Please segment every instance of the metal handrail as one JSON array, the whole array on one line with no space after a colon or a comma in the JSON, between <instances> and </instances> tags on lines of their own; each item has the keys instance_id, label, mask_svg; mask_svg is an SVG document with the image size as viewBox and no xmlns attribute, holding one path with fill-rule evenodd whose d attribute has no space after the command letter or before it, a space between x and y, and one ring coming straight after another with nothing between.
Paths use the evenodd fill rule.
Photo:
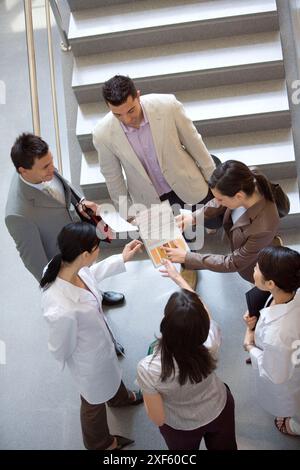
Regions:
<instances>
[{"instance_id":1,"label":"metal handrail","mask_svg":"<svg viewBox=\"0 0 300 470\"><path fill-rule=\"evenodd\" d=\"M24 0L25 23L26 33L27 48L29 71L30 88L31 100L32 113L33 129L35 134L40 136L40 119L39 108L38 89L37 84L36 63L35 58L34 35L33 29L32 8L32 0Z\"/></svg>"},{"instance_id":2,"label":"metal handrail","mask_svg":"<svg viewBox=\"0 0 300 470\"><path fill-rule=\"evenodd\" d=\"M54 15L58 29L62 38L61 48L65 51L67 51L71 49L68 39L62 25L62 19L57 5L55 0L45 0L45 7L47 30L50 75L51 89L51 94L55 133L57 156L57 164L60 174L63 170L60 138L58 112L56 86L52 39L51 22L50 5ZM32 5L32 0L24 0L25 23L28 57L31 100L32 114L33 130L36 135L40 135L41 128L40 123L39 103L35 56L34 35Z\"/></svg>"},{"instance_id":3,"label":"metal handrail","mask_svg":"<svg viewBox=\"0 0 300 470\"><path fill-rule=\"evenodd\" d=\"M51 92L53 113L55 133L57 156L58 169L61 174L63 169L62 164L62 157L60 140L59 121L58 117L57 96L56 87L55 72L53 52L51 24L49 1L45 0L46 21L47 25L48 48L49 62L50 72Z\"/></svg>"},{"instance_id":4,"label":"metal handrail","mask_svg":"<svg viewBox=\"0 0 300 470\"><path fill-rule=\"evenodd\" d=\"M67 35L63 27L62 19L56 0L48 0L50 4L54 17L55 18L57 27L62 40L61 45L62 50L65 51L69 51L71 50L71 46L68 39ZM47 0L46 0L46 2L47 4Z\"/></svg>"}]
</instances>

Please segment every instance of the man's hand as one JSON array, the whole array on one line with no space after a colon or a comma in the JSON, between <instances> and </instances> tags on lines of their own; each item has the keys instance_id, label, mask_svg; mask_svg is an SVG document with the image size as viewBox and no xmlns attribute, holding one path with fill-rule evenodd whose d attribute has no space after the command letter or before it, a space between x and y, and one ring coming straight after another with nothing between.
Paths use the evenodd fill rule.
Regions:
<instances>
[{"instance_id":1,"label":"man's hand","mask_svg":"<svg viewBox=\"0 0 300 470\"><path fill-rule=\"evenodd\" d=\"M175 248L163 247L167 255L168 260L169 260L174 263L184 263L187 251L181 248L180 249L176 243L177 248Z\"/></svg>"},{"instance_id":2,"label":"man's hand","mask_svg":"<svg viewBox=\"0 0 300 470\"><path fill-rule=\"evenodd\" d=\"M142 248L143 244L141 241L137 240L134 240L125 245L125 246L122 253L124 261L125 262L126 262L132 259L137 252L142 252Z\"/></svg>"}]
</instances>

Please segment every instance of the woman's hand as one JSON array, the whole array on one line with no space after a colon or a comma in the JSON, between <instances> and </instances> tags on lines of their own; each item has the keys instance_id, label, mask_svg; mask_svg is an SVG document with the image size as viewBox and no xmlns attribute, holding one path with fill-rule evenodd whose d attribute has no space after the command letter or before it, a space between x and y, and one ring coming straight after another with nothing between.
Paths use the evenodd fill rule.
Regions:
<instances>
[{"instance_id":1,"label":"woman's hand","mask_svg":"<svg viewBox=\"0 0 300 470\"><path fill-rule=\"evenodd\" d=\"M190 285L186 282L180 274L175 267L170 261L165 259L166 260L162 260L162 261L164 268L159 269L159 270L162 274L163 277L168 277L174 281L178 286L189 291L194 292Z\"/></svg>"},{"instance_id":2,"label":"woman's hand","mask_svg":"<svg viewBox=\"0 0 300 470\"><path fill-rule=\"evenodd\" d=\"M250 316L248 310L243 317L244 320L247 325L247 327L251 330L253 330L254 329L258 319L257 318L256 316Z\"/></svg>"},{"instance_id":3,"label":"woman's hand","mask_svg":"<svg viewBox=\"0 0 300 470\"><path fill-rule=\"evenodd\" d=\"M181 231L182 232L188 228L189 227L193 225L194 221L193 216L191 211L189 214L181 214L175 217L175 220L178 227Z\"/></svg>"},{"instance_id":4,"label":"woman's hand","mask_svg":"<svg viewBox=\"0 0 300 470\"><path fill-rule=\"evenodd\" d=\"M137 252L142 252L142 248L143 244L141 241L137 240L134 240L125 245L125 246L122 253L124 261L125 262L126 262L132 259Z\"/></svg>"},{"instance_id":5,"label":"woman's hand","mask_svg":"<svg viewBox=\"0 0 300 470\"><path fill-rule=\"evenodd\" d=\"M173 264L168 260L164 259L162 261L164 268L159 269L159 270L162 274L163 277L168 277L174 281L178 281L181 277L180 273L177 270Z\"/></svg>"},{"instance_id":6,"label":"woman's hand","mask_svg":"<svg viewBox=\"0 0 300 470\"><path fill-rule=\"evenodd\" d=\"M178 263L184 263L187 250L185 250L181 248L180 249L176 243L177 242L174 242L177 248L174 248L164 247L164 249L167 255L167 257L171 262Z\"/></svg>"},{"instance_id":7,"label":"woman's hand","mask_svg":"<svg viewBox=\"0 0 300 470\"><path fill-rule=\"evenodd\" d=\"M251 330L247 327L246 333L244 339L244 349L249 352L255 345L254 331Z\"/></svg>"}]
</instances>

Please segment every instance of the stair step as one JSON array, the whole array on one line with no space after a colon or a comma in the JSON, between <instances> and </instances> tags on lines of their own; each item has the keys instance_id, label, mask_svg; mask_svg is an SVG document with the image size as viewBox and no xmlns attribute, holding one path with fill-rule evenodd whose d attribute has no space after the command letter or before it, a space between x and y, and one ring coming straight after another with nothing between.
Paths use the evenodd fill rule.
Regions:
<instances>
[{"instance_id":1,"label":"stair step","mask_svg":"<svg viewBox=\"0 0 300 470\"><path fill-rule=\"evenodd\" d=\"M225 135L205 138L204 140L207 147L211 153L218 156L222 162L232 159L241 161L248 166L258 166L260 170L270 179L275 180L279 178L291 178L296 176L296 167L293 141L291 129L276 129L269 131L262 131L240 134Z\"/></svg>"},{"instance_id":2,"label":"stair step","mask_svg":"<svg viewBox=\"0 0 300 470\"><path fill-rule=\"evenodd\" d=\"M109 198L109 196L106 185L105 179L100 170L97 152L94 151L82 153L81 168L80 181L80 185L84 193L88 199L95 200L101 200Z\"/></svg>"},{"instance_id":3,"label":"stair step","mask_svg":"<svg viewBox=\"0 0 300 470\"><path fill-rule=\"evenodd\" d=\"M299 188L297 178L287 179L277 180L276 182L280 184L288 196L290 200L290 212L288 216L280 219L280 228L283 229L295 228L300 226L300 211L299 192Z\"/></svg>"},{"instance_id":4,"label":"stair step","mask_svg":"<svg viewBox=\"0 0 300 470\"><path fill-rule=\"evenodd\" d=\"M75 11L88 9L100 7L105 7L111 5L119 5L124 3L128 3L128 0L67 0L71 11ZM133 0L136 1L138 0Z\"/></svg>"},{"instance_id":5,"label":"stair step","mask_svg":"<svg viewBox=\"0 0 300 470\"><path fill-rule=\"evenodd\" d=\"M75 58L72 85L77 98L78 102L101 100L100 91L104 82L115 74L121 74L128 75L135 80L137 87L142 89L143 93L154 92L167 92L194 88L272 79L283 78L284 74L280 36L278 32L270 32L251 35L244 35L200 41L187 42L161 46L160 48L154 47L141 48L123 52L115 52L82 56Z\"/></svg>"},{"instance_id":6,"label":"stair step","mask_svg":"<svg viewBox=\"0 0 300 470\"><path fill-rule=\"evenodd\" d=\"M108 201L109 197L104 177L100 171L97 152L87 152L82 155L81 180L80 183L83 191L87 198L91 200ZM281 220L280 228L290 228L296 226L300 220L300 212L299 191L297 179L296 177L281 179L273 176L272 181L280 184L290 199L291 209L289 215ZM258 162L254 162L262 171L264 164L260 165ZM248 160L240 158L244 163L249 164L251 159ZM258 145L256 145L255 154L258 147L258 155L261 150ZM282 144L279 142L278 154L280 154L280 149ZM269 152L269 148L263 147ZM262 138L261 140L266 140Z\"/></svg>"},{"instance_id":7,"label":"stair step","mask_svg":"<svg viewBox=\"0 0 300 470\"><path fill-rule=\"evenodd\" d=\"M200 133L204 136L226 134L285 127L290 126L289 108L285 80L273 80L271 81L249 83L212 88L192 90L184 92L177 92L176 96L183 104L189 117L193 120ZM108 111L106 104L101 101L94 103L81 104L78 111L76 132L83 151L93 150L92 137L92 131L99 120L103 118Z\"/></svg>"},{"instance_id":8,"label":"stair step","mask_svg":"<svg viewBox=\"0 0 300 470\"><path fill-rule=\"evenodd\" d=\"M275 181L279 178L282 179L295 178L296 172L294 150L291 131L286 129L279 129L272 131L262 131L253 133L221 136L213 137L205 139L205 143L210 152L218 156L222 162L231 159L239 160L249 166L257 166L270 180ZM107 191L104 177L100 171L98 157L96 151L84 152L82 156L81 177L80 185L85 189L94 189L101 192L102 197L107 197Z\"/></svg>"},{"instance_id":9,"label":"stair step","mask_svg":"<svg viewBox=\"0 0 300 470\"><path fill-rule=\"evenodd\" d=\"M278 22L277 9L275 0L252 0L252 2L243 2L239 0L195 1L191 0L183 4L182 0L155 0L151 2L147 0L119 5L112 5L94 9L77 11L71 14L69 30L69 37L74 55L90 54L121 49L128 49L152 45L159 45L174 42L174 33L177 41L183 41L201 39L239 34L244 34L278 29Z\"/></svg>"}]
</instances>

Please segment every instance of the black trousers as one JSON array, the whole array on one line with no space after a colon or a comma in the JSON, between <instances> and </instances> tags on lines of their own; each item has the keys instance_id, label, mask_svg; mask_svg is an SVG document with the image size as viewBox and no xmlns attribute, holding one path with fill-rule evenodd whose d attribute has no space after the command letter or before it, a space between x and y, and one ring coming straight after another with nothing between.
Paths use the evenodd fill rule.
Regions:
<instances>
[{"instance_id":1,"label":"black trousers","mask_svg":"<svg viewBox=\"0 0 300 470\"><path fill-rule=\"evenodd\" d=\"M105 403L95 404L89 404L81 395L81 404L80 415L83 440L86 449L91 450L106 450L113 442L114 436L110 434L107 421L106 405ZM127 406L130 402L130 393L122 381L117 392L107 403L108 406L115 407Z\"/></svg>"},{"instance_id":2,"label":"black trousers","mask_svg":"<svg viewBox=\"0 0 300 470\"><path fill-rule=\"evenodd\" d=\"M190 431L178 430L171 427L165 424L159 428L162 435L167 445L169 450L198 450L203 437L208 451L209 450L237 450L237 446L235 434L234 403L233 397L227 386L227 401L225 407L219 416L211 422L206 425Z\"/></svg>"},{"instance_id":3,"label":"black trousers","mask_svg":"<svg viewBox=\"0 0 300 470\"><path fill-rule=\"evenodd\" d=\"M182 208L184 208L185 202L180 199L177 194L173 191L170 192L165 194L164 194L159 198L162 202L166 200L168 200L171 206L177 205L181 207ZM223 219L223 215L222 215L215 218L207 220L205 220L204 225L206 228L215 229L222 227ZM202 201L198 202L198 204L202 204L204 205L212 199L214 198L214 197L210 189L209 188L207 195ZM191 208L192 212L196 210L196 205L193 205ZM179 215L175 213L174 213L174 215Z\"/></svg>"}]
</instances>

